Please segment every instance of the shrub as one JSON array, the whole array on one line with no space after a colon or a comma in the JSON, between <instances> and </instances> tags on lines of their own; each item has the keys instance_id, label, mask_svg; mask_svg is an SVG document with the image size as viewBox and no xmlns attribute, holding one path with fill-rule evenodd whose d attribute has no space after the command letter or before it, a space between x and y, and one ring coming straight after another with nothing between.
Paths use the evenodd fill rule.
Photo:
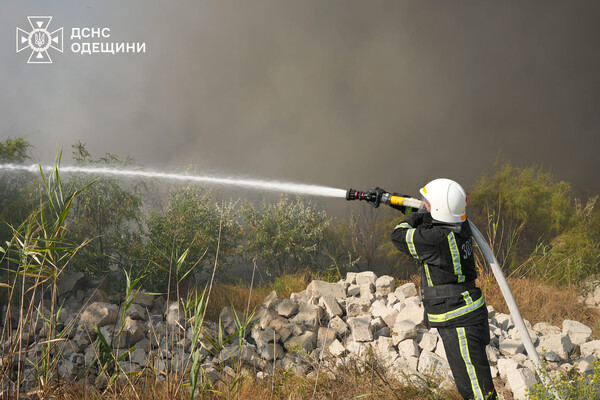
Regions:
<instances>
[{"instance_id":1,"label":"shrub","mask_svg":"<svg viewBox=\"0 0 600 400\"><path fill-rule=\"evenodd\" d=\"M554 284L571 284L578 283L586 277L600 272L600 241L596 238L598 229L593 216L597 211L596 203L599 197L597 196L588 201L585 206L578 205L575 210L576 222L573 227L556 236L549 245L539 246L525 265L527 272Z\"/></svg>"},{"instance_id":2,"label":"shrub","mask_svg":"<svg viewBox=\"0 0 600 400\"><path fill-rule=\"evenodd\" d=\"M556 235L573 226L574 220L573 203L569 184L563 181L557 182L553 176L536 166L517 168L505 161L499 160L496 165L496 173L492 176L483 173L469 195L469 209L474 212L469 216L476 224L488 227L489 240L501 264L513 269L534 250L539 243L546 243Z\"/></svg>"},{"instance_id":3,"label":"shrub","mask_svg":"<svg viewBox=\"0 0 600 400\"><path fill-rule=\"evenodd\" d=\"M280 275L286 273L292 273L307 267L317 268L317 259L320 254L324 243L325 231L329 224L329 220L324 211L319 211L310 203L306 204L299 196L290 201L286 196L282 196L276 204L268 204L263 202L259 210L247 202L243 205L242 214L247 227L247 232L244 253L250 257L256 256L266 268L268 274Z\"/></svg>"},{"instance_id":4,"label":"shrub","mask_svg":"<svg viewBox=\"0 0 600 400\"><path fill-rule=\"evenodd\" d=\"M198 276L207 269L212 270L218 248L219 258L219 267L221 271L230 265L230 259L236 255L236 249L240 236L240 228L236 218L236 211L233 203L226 203L220 204L212 200L210 191L206 191L196 186L188 186L180 188L176 188L171 191L168 205L164 213L152 212L147 219L147 241L144 251L145 259L151 261L154 267L149 270L149 284L155 289L163 291L167 289L171 267L183 254L187 250L188 254L178 271L172 271L172 278L178 280L182 277L189 274L194 267L194 276Z\"/></svg>"},{"instance_id":5,"label":"shrub","mask_svg":"<svg viewBox=\"0 0 600 400\"><path fill-rule=\"evenodd\" d=\"M117 265L121 268L129 269L134 262L134 248L140 239L141 223L141 195L147 186L139 180L126 184L120 179L100 175L88 189L75 199L68 223L70 233L69 237L77 243L89 238L95 239L76 257L76 264L78 268L93 275L97 275L108 270L109 265ZM117 168L124 167L131 167L136 164L129 158L122 161L112 154L108 154L98 159L94 160L83 144L79 142L73 146L73 157L80 166L96 166ZM76 176L71 179L76 182L89 180L87 176Z\"/></svg>"}]
</instances>

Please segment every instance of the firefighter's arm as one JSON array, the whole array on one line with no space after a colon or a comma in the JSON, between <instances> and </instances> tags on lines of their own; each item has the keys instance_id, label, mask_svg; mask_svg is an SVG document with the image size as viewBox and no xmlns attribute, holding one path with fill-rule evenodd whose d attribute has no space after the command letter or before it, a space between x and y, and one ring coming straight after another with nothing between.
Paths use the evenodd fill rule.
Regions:
<instances>
[{"instance_id":1,"label":"firefighter's arm","mask_svg":"<svg viewBox=\"0 0 600 400\"><path fill-rule=\"evenodd\" d=\"M411 256L416 259L425 260L437 250L437 240L427 228L419 227L423 221L424 214L410 213L403 222L396 226L391 236L391 240L398 249L404 253Z\"/></svg>"}]
</instances>

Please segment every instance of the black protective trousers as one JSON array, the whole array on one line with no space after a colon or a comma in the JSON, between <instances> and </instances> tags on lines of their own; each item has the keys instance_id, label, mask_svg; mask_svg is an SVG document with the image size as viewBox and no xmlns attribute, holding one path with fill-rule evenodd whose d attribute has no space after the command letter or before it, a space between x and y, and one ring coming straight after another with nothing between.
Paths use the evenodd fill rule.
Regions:
<instances>
[{"instance_id":1,"label":"black protective trousers","mask_svg":"<svg viewBox=\"0 0 600 400\"><path fill-rule=\"evenodd\" d=\"M457 387L461 395L466 399L486 399L495 400L497 397L492 378L485 348L489 341L489 325L484 322L480 324L454 328L436 327L442 339L448 361Z\"/></svg>"}]
</instances>

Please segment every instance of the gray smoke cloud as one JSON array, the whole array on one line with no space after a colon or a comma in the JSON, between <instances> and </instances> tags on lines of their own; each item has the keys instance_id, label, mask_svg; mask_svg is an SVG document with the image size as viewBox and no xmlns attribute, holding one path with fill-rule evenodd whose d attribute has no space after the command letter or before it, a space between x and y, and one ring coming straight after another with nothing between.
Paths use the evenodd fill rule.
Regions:
<instances>
[{"instance_id":1,"label":"gray smoke cloud","mask_svg":"<svg viewBox=\"0 0 600 400\"><path fill-rule=\"evenodd\" d=\"M180 170L192 165L199 171L294 181L337 187L366 189L374 185L414 195L422 184L435 177L450 177L469 187L483 171L492 172L499 152L516 166L540 165L573 184L577 194L590 195L599 192L600 56L598 49L600 3L594 1L458 2L221 0L164 2L99 0L43 1L4 0L0 5L0 25L3 33L0 45L0 139L24 135L36 146L34 157L52 161L57 148L70 153L70 145L81 139L96 156L107 152L132 157L148 167ZM51 28L65 27L65 53L51 52L53 65L27 65L28 54L15 52L15 27L28 28L27 15L52 15ZM110 27L110 41L146 42L146 54L76 55L70 51L71 27Z\"/></svg>"}]
</instances>

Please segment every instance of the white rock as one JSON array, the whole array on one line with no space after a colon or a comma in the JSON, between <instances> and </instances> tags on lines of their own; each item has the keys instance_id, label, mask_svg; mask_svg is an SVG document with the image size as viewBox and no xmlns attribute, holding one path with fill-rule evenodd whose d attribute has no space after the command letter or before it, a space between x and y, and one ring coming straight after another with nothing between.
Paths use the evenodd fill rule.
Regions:
<instances>
[{"instance_id":1,"label":"white rock","mask_svg":"<svg viewBox=\"0 0 600 400\"><path fill-rule=\"evenodd\" d=\"M291 351L295 349L302 349L309 353L316 348L317 342L317 336L314 332L306 331L300 336L292 336L286 341L284 345L287 351Z\"/></svg>"},{"instance_id":2,"label":"white rock","mask_svg":"<svg viewBox=\"0 0 600 400\"><path fill-rule=\"evenodd\" d=\"M397 303L399 301L395 294L396 293L389 293L387 296L387 303L390 307ZM402 301L404 300L403 298Z\"/></svg>"},{"instance_id":3,"label":"white rock","mask_svg":"<svg viewBox=\"0 0 600 400\"><path fill-rule=\"evenodd\" d=\"M539 347L546 351L553 352L557 354L562 360L566 360L569 358L569 354L574 350L576 346L572 343L568 335L558 334L552 334L554 335L541 336L540 338Z\"/></svg>"},{"instance_id":4,"label":"white rock","mask_svg":"<svg viewBox=\"0 0 600 400\"><path fill-rule=\"evenodd\" d=\"M381 317L388 311L388 307L384 301L380 300L376 300L371 304L370 308L370 312L373 317Z\"/></svg>"},{"instance_id":5,"label":"white rock","mask_svg":"<svg viewBox=\"0 0 600 400\"><path fill-rule=\"evenodd\" d=\"M410 297L417 296L417 290L415 284L411 282L409 282L398 287L395 291L396 296L400 298L399 293L401 293L404 298L408 298Z\"/></svg>"},{"instance_id":6,"label":"white rock","mask_svg":"<svg viewBox=\"0 0 600 400\"><path fill-rule=\"evenodd\" d=\"M353 272L347 272L346 279L346 283L350 284L351 285L356 283L356 277L357 273Z\"/></svg>"},{"instance_id":7,"label":"white rock","mask_svg":"<svg viewBox=\"0 0 600 400\"><path fill-rule=\"evenodd\" d=\"M319 326L322 317L323 311L320 307L310 304L304 303L300 305L298 313L290 321L307 326Z\"/></svg>"},{"instance_id":8,"label":"white rock","mask_svg":"<svg viewBox=\"0 0 600 400\"><path fill-rule=\"evenodd\" d=\"M594 300L595 304L600 305L600 285L596 287L594 291Z\"/></svg>"},{"instance_id":9,"label":"white rock","mask_svg":"<svg viewBox=\"0 0 600 400\"><path fill-rule=\"evenodd\" d=\"M492 324L497 326L498 327L502 330L507 332L512 328L514 327L514 324L510 315L501 313L497 313L491 320Z\"/></svg>"},{"instance_id":10,"label":"white rock","mask_svg":"<svg viewBox=\"0 0 600 400\"><path fill-rule=\"evenodd\" d=\"M586 357L590 355L594 355L599 358L600 358L600 340L596 340L588 342L587 342L581 345L580 348L581 355L582 357Z\"/></svg>"},{"instance_id":11,"label":"white rock","mask_svg":"<svg viewBox=\"0 0 600 400\"><path fill-rule=\"evenodd\" d=\"M337 335L335 331L330 327L319 327L317 337L317 348L327 348L332 342L336 340Z\"/></svg>"},{"instance_id":12,"label":"white rock","mask_svg":"<svg viewBox=\"0 0 600 400\"><path fill-rule=\"evenodd\" d=\"M366 272L361 272L356 274L356 285L357 283L360 287L361 286L366 283L370 283L374 285L375 285L377 279L377 275L372 271L364 271Z\"/></svg>"},{"instance_id":13,"label":"white rock","mask_svg":"<svg viewBox=\"0 0 600 400\"><path fill-rule=\"evenodd\" d=\"M509 356L513 356L519 353L523 353L525 350L522 340L506 339L500 340L499 345L499 349L502 354Z\"/></svg>"},{"instance_id":14,"label":"white rock","mask_svg":"<svg viewBox=\"0 0 600 400\"><path fill-rule=\"evenodd\" d=\"M143 349L139 348L135 348L130 354L130 360L135 363L139 365L140 367L144 367L149 364L146 357L146 353Z\"/></svg>"},{"instance_id":15,"label":"white rock","mask_svg":"<svg viewBox=\"0 0 600 400\"><path fill-rule=\"evenodd\" d=\"M577 345L581 345L588 341L592 334L592 329L581 323L577 321L569 320L564 320L563 325L562 334L568 335L572 343Z\"/></svg>"},{"instance_id":16,"label":"white rock","mask_svg":"<svg viewBox=\"0 0 600 400\"><path fill-rule=\"evenodd\" d=\"M582 373L584 374L588 374L592 372L593 368L592 367L592 363L598 359L593 355L589 355L579 360L575 363L575 367Z\"/></svg>"},{"instance_id":17,"label":"white rock","mask_svg":"<svg viewBox=\"0 0 600 400\"><path fill-rule=\"evenodd\" d=\"M346 336L349 332L349 330L348 326L345 321L344 321L339 317L334 317L334 318L330 320L329 327L335 331L338 336L342 338Z\"/></svg>"},{"instance_id":18,"label":"white rock","mask_svg":"<svg viewBox=\"0 0 600 400\"><path fill-rule=\"evenodd\" d=\"M343 355L346 351L346 350L340 341L336 339L333 342L329 347L329 352L335 357L339 357Z\"/></svg>"},{"instance_id":19,"label":"white rock","mask_svg":"<svg viewBox=\"0 0 600 400\"><path fill-rule=\"evenodd\" d=\"M538 323L533 326L533 330L537 332L542 336L545 336L555 334L561 334L562 330L559 328L546 322L542 322Z\"/></svg>"},{"instance_id":20,"label":"white rock","mask_svg":"<svg viewBox=\"0 0 600 400\"><path fill-rule=\"evenodd\" d=\"M318 280L314 280L307 286L307 292L314 296L320 297L325 296L331 296L335 298L346 298L346 293L344 285L337 283L331 283L323 281Z\"/></svg>"},{"instance_id":21,"label":"white rock","mask_svg":"<svg viewBox=\"0 0 600 400\"><path fill-rule=\"evenodd\" d=\"M509 372L515 370L519 367L518 363L511 359L507 358L500 358L497 362L497 368L502 379L506 379L507 376Z\"/></svg>"},{"instance_id":22,"label":"white rock","mask_svg":"<svg viewBox=\"0 0 600 400\"><path fill-rule=\"evenodd\" d=\"M349 326L352 333L353 340L356 342L368 342L373 341L373 331L370 322L371 318L367 315L363 316L355 317L348 318L347 322Z\"/></svg>"},{"instance_id":23,"label":"white rock","mask_svg":"<svg viewBox=\"0 0 600 400\"><path fill-rule=\"evenodd\" d=\"M355 317L363 315L369 312L370 307L371 303L361 298L349 298L346 302L346 311L347 317Z\"/></svg>"},{"instance_id":24,"label":"white rock","mask_svg":"<svg viewBox=\"0 0 600 400\"><path fill-rule=\"evenodd\" d=\"M417 304L410 302L406 306L399 314L398 318L407 319L413 321L417 325L423 324L424 320L424 309L422 304Z\"/></svg>"},{"instance_id":25,"label":"white rock","mask_svg":"<svg viewBox=\"0 0 600 400\"><path fill-rule=\"evenodd\" d=\"M439 336L431 333L429 332L425 332L422 336L419 345L422 349L432 352L434 352L436 348L438 341Z\"/></svg>"},{"instance_id":26,"label":"white rock","mask_svg":"<svg viewBox=\"0 0 600 400\"><path fill-rule=\"evenodd\" d=\"M498 376L499 374L498 369L496 367L492 366L490 366L490 370L492 378L494 378Z\"/></svg>"},{"instance_id":27,"label":"white rock","mask_svg":"<svg viewBox=\"0 0 600 400\"><path fill-rule=\"evenodd\" d=\"M263 302L263 306L267 308L272 310L276 310L277 307L282 300L278 295L274 289L264 300Z\"/></svg>"},{"instance_id":28,"label":"white rock","mask_svg":"<svg viewBox=\"0 0 600 400\"><path fill-rule=\"evenodd\" d=\"M100 327L116 323L118 316L118 307L116 304L112 304L99 302L94 302L85 309L81 315L80 319L80 323L89 327L95 326Z\"/></svg>"},{"instance_id":29,"label":"white rock","mask_svg":"<svg viewBox=\"0 0 600 400\"><path fill-rule=\"evenodd\" d=\"M329 296L322 296L319 301L319 305L324 308L329 318L332 318L336 316L343 316L343 311L335 297Z\"/></svg>"},{"instance_id":30,"label":"white rock","mask_svg":"<svg viewBox=\"0 0 600 400\"><path fill-rule=\"evenodd\" d=\"M290 318L292 316L298 311L299 307L298 303L297 302L290 299L283 299L278 305L276 310L279 315L286 318Z\"/></svg>"},{"instance_id":31,"label":"white rock","mask_svg":"<svg viewBox=\"0 0 600 400\"><path fill-rule=\"evenodd\" d=\"M442 342L441 339L436 347L435 354L436 354L441 358L445 360L447 360L447 356L446 354L445 347L443 344L443 340Z\"/></svg>"},{"instance_id":32,"label":"white rock","mask_svg":"<svg viewBox=\"0 0 600 400\"><path fill-rule=\"evenodd\" d=\"M423 374L432 376L444 379L449 374L451 374L450 368L448 363L444 360L434 353L424 350L423 350L419 357L419 361L417 371Z\"/></svg>"},{"instance_id":33,"label":"white rock","mask_svg":"<svg viewBox=\"0 0 600 400\"><path fill-rule=\"evenodd\" d=\"M392 339L396 345L402 341L406 339L414 339L417 335L417 331L415 323L410 320L397 320L392 330Z\"/></svg>"},{"instance_id":34,"label":"white rock","mask_svg":"<svg viewBox=\"0 0 600 400\"><path fill-rule=\"evenodd\" d=\"M357 342L353 340L351 340L346 343L345 347L347 351L360 358L366 354L370 347L367 343L361 342Z\"/></svg>"},{"instance_id":35,"label":"white rock","mask_svg":"<svg viewBox=\"0 0 600 400\"><path fill-rule=\"evenodd\" d=\"M395 279L392 277L387 275L383 275L377 279L375 283L376 289L376 291L386 296L391 293L395 290Z\"/></svg>"},{"instance_id":36,"label":"white rock","mask_svg":"<svg viewBox=\"0 0 600 400\"><path fill-rule=\"evenodd\" d=\"M397 345L398 349L398 353L405 358L410 357L419 357L419 347L414 339L407 339L402 341Z\"/></svg>"},{"instance_id":37,"label":"white rock","mask_svg":"<svg viewBox=\"0 0 600 400\"><path fill-rule=\"evenodd\" d=\"M486 352L489 362L494 363L496 363L499 359L500 353L499 355L499 350L492 346L488 345L486 345Z\"/></svg>"},{"instance_id":38,"label":"white rock","mask_svg":"<svg viewBox=\"0 0 600 400\"><path fill-rule=\"evenodd\" d=\"M360 294L360 286L355 284L351 284L347 289L347 295L353 297L359 296Z\"/></svg>"},{"instance_id":39,"label":"white rock","mask_svg":"<svg viewBox=\"0 0 600 400\"><path fill-rule=\"evenodd\" d=\"M360 285L360 298L371 303L376 299L375 294L375 289L373 284L371 283L363 283L365 284Z\"/></svg>"},{"instance_id":40,"label":"white rock","mask_svg":"<svg viewBox=\"0 0 600 400\"><path fill-rule=\"evenodd\" d=\"M399 380L402 380L406 378L408 372L412 374L416 373L418 368L419 362L419 358L415 357L410 357L406 358L399 356L393 363L392 369L397 375Z\"/></svg>"},{"instance_id":41,"label":"white rock","mask_svg":"<svg viewBox=\"0 0 600 400\"><path fill-rule=\"evenodd\" d=\"M520 369L516 369L508 372L506 380L513 393L515 400L525 400L527 397L527 393L528 389L532 388L536 381L535 376L533 372L526 368L522 368Z\"/></svg>"},{"instance_id":42,"label":"white rock","mask_svg":"<svg viewBox=\"0 0 600 400\"><path fill-rule=\"evenodd\" d=\"M384 312L381 316L381 317L388 327L393 328L394 325L396 320L399 313L396 309L392 308L387 308Z\"/></svg>"},{"instance_id":43,"label":"white rock","mask_svg":"<svg viewBox=\"0 0 600 400\"><path fill-rule=\"evenodd\" d=\"M385 327L387 327L387 326L381 317L379 317L371 319L370 324L373 332L376 332Z\"/></svg>"}]
</instances>

